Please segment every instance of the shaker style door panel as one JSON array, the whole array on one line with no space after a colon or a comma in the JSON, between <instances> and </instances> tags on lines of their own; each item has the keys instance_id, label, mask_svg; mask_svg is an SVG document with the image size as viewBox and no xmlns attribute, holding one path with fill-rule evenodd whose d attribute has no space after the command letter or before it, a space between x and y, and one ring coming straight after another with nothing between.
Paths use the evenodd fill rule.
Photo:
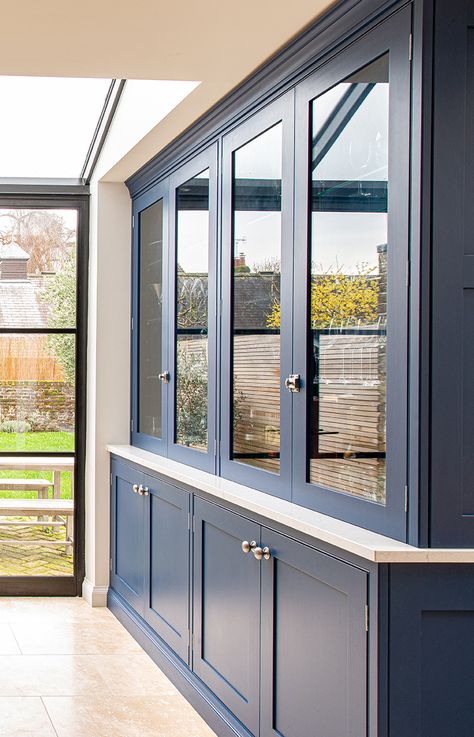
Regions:
<instances>
[{"instance_id":1,"label":"shaker style door panel","mask_svg":"<svg viewBox=\"0 0 474 737\"><path fill-rule=\"evenodd\" d=\"M194 631L193 670L246 727L255 735L258 729L259 685L260 564L249 551L246 555L242 549L242 541L259 542L259 526L233 513L199 499L195 499L194 568Z\"/></svg>"},{"instance_id":2,"label":"shaker style door panel","mask_svg":"<svg viewBox=\"0 0 474 737\"><path fill-rule=\"evenodd\" d=\"M139 613L143 613L144 593L145 536L144 523L145 497L138 493L139 486L143 483L144 474L132 467L112 460L111 529L111 548L112 568L110 578L111 587L125 598L131 606Z\"/></svg>"},{"instance_id":3,"label":"shaker style door panel","mask_svg":"<svg viewBox=\"0 0 474 737\"><path fill-rule=\"evenodd\" d=\"M353 567L262 527L262 545L270 548L271 558L261 562L262 578L261 737L363 737L366 733L366 619L367 574Z\"/></svg>"},{"instance_id":4,"label":"shaker style door panel","mask_svg":"<svg viewBox=\"0 0 474 737\"><path fill-rule=\"evenodd\" d=\"M188 661L189 629L189 586L190 564L190 540L189 521L190 497L188 493L149 476L145 475L144 482L147 491L145 532L146 546L146 597L144 617L160 637L186 662Z\"/></svg>"},{"instance_id":5,"label":"shaker style door panel","mask_svg":"<svg viewBox=\"0 0 474 737\"><path fill-rule=\"evenodd\" d=\"M409 235L409 176L410 44L411 8L404 9L360 39L296 88L295 252L302 255L295 260L295 333L294 370L302 376L302 392L293 395L294 502L404 541L406 537L405 487L407 483L407 356L408 322L407 278Z\"/></svg>"}]
</instances>

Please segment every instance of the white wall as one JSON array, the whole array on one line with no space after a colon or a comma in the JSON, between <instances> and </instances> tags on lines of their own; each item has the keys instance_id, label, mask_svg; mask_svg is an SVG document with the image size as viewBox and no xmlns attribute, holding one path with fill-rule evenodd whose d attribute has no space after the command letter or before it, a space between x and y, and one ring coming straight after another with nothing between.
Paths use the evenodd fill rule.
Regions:
<instances>
[{"instance_id":1,"label":"white wall","mask_svg":"<svg viewBox=\"0 0 474 737\"><path fill-rule=\"evenodd\" d=\"M107 443L128 443L130 420L130 293L131 271L130 245L131 239L131 204L128 191L123 183L105 183L95 181L91 188L91 227L90 238L87 403L86 481L85 498L86 520L85 540L86 560L86 577L83 588L83 595L89 603L95 606L105 606L109 577L109 458L105 448Z\"/></svg>"}]
</instances>

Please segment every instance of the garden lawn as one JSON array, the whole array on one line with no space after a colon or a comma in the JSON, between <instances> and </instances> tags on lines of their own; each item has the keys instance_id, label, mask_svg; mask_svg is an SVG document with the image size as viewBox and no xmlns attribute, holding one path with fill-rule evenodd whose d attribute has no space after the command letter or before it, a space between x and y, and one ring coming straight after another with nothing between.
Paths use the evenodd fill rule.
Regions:
<instances>
[{"instance_id":1,"label":"garden lawn","mask_svg":"<svg viewBox=\"0 0 474 737\"><path fill-rule=\"evenodd\" d=\"M6 453L51 452L74 452L74 434L66 432L48 432L10 433L0 432L0 452ZM0 478L23 478L27 479L39 478L53 480L53 472L44 471L0 470ZM38 498L37 492L30 492L18 490L11 491L3 489L0 493L0 498ZM71 472L61 472L61 498L71 498Z\"/></svg>"}]
</instances>

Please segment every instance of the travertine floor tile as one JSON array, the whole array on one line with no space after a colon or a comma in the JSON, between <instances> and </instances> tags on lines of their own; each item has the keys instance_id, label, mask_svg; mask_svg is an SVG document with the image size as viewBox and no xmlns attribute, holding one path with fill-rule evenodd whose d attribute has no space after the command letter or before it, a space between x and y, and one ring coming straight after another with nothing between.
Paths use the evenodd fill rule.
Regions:
<instances>
[{"instance_id":1,"label":"travertine floor tile","mask_svg":"<svg viewBox=\"0 0 474 737\"><path fill-rule=\"evenodd\" d=\"M106 685L101 677L93 660L94 656L41 656L10 655L12 656L0 656L0 696L36 696L59 695L77 695L91 693L96 693L104 689Z\"/></svg>"},{"instance_id":2,"label":"travertine floor tile","mask_svg":"<svg viewBox=\"0 0 474 737\"><path fill-rule=\"evenodd\" d=\"M49 715L59 737L135 737L215 737L214 733L178 693L162 698L156 696L124 697L117 699L110 695L88 698L46 698L44 702Z\"/></svg>"},{"instance_id":3,"label":"travertine floor tile","mask_svg":"<svg viewBox=\"0 0 474 737\"><path fill-rule=\"evenodd\" d=\"M0 737L57 737L56 733L52 725L41 698L9 697L0 697Z\"/></svg>"},{"instance_id":4,"label":"travertine floor tile","mask_svg":"<svg viewBox=\"0 0 474 737\"><path fill-rule=\"evenodd\" d=\"M82 599L66 598L0 598L0 737L140 737L216 737L212 731L110 612L104 608L91 609Z\"/></svg>"},{"instance_id":5,"label":"travertine floor tile","mask_svg":"<svg viewBox=\"0 0 474 737\"><path fill-rule=\"evenodd\" d=\"M125 653L140 652L141 648L117 620L105 618L83 621L81 617L73 619L69 618L65 621L56 621L40 620L35 628L28 619L17 623L11 621L10 626L16 640L23 654L79 654L84 655L102 653Z\"/></svg>"},{"instance_id":6,"label":"travertine floor tile","mask_svg":"<svg viewBox=\"0 0 474 737\"><path fill-rule=\"evenodd\" d=\"M0 655L4 655L19 654L21 652L10 625L4 622L0 622Z\"/></svg>"}]
</instances>

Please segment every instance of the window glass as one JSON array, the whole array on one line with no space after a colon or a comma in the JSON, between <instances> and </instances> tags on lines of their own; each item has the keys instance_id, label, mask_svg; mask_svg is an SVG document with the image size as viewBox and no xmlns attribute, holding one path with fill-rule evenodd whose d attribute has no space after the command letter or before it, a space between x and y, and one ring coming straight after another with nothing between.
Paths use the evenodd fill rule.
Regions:
<instances>
[{"instance_id":1,"label":"window glass","mask_svg":"<svg viewBox=\"0 0 474 737\"><path fill-rule=\"evenodd\" d=\"M74 328L76 324L76 282L77 210L26 209L0 209L0 328Z\"/></svg>"},{"instance_id":2,"label":"window glass","mask_svg":"<svg viewBox=\"0 0 474 737\"><path fill-rule=\"evenodd\" d=\"M386 495L386 389L388 244L387 232L388 172L388 55L384 55L313 101L311 106L312 134L310 149L311 175L311 195L309 307L308 315L310 370L308 481L321 486L384 503Z\"/></svg>"},{"instance_id":3,"label":"window glass","mask_svg":"<svg viewBox=\"0 0 474 737\"><path fill-rule=\"evenodd\" d=\"M275 472L280 470L280 307L282 148L282 124L279 123L233 153L233 247L232 364L233 398L232 457L238 462Z\"/></svg>"},{"instance_id":4,"label":"window glass","mask_svg":"<svg viewBox=\"0 0 474 737\"><path fill-rule=\"evenodd\" d=\"M162 385L158 375L163 371L162 362L162 311L163 289L163 200L159 200L140 213L139 286L139 348L138 352L139 372L138 403L138 431L160 439L162 432Z\"/></svg>"},{"instance_id":5,"label":"window glass","mask_svg":"<svg viewBox=\"0 0 474 737\"><path fill-rule=\"evenodd\" d=\"M9 334L0 335L0 452L55 452L74 451L75 408L75 336L71 334Z\"/></svg>"},{"instance_id":6,"label":"window glass","mask_svg":"<svg viewBox=\"0 0 474 737\"><path fill-rule=\"evenodd\" d=\"M209 169L179 186L176 195L176 384L175 402L176 414L175 443L205 451L208 447L208 280L209 258Z\"/></svg>"}]
</instances>

